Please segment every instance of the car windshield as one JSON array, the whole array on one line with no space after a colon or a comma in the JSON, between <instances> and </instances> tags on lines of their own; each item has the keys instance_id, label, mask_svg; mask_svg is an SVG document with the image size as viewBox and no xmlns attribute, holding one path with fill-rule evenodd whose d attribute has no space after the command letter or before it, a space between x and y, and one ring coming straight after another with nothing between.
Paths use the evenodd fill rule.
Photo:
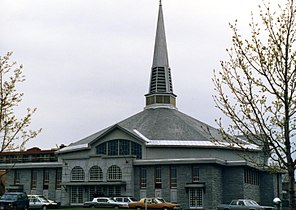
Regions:
<instances>
[{"instance_id":1,"label":"car windshield","mask_svg":"<svg viewBox=\"0 0 296 210\"><path fill-rule=\"evenodd\" d=\"M17 200L17 195L15 194L4 194L1 198L1 200Z\"/></svg>"},{"instance_id":2,"label":"car windshield","mask_svg":"<svg viewBox=\"0 0 296 210\"><path fill-rule=\"evenodd\" d=\"M42 202L49 202L48 199L43 196L38 196L39 200Z\"/></svg>"},{"instance_id":3,"label":"car windshield","mask_svg":"<svg viewBox=\"0 0 296 210\"><path fill-rule=\"evenodd\" d=\"M247 206L259 206L259 204L252 200L246 200L245 203Z\"/></svg>"},{"instance_id":4,"label":"car windshield","mask_svg":"<svg viewBox=\"0 0 296 210\"><path fill-rule=\"evenodd\" d=\"M153 202L156 203L163 203L161 200L157 199L153 199Z\"/></svg>"},{"instance_id":5,"label":"car windshield","mask_svg":"<svg viewBox=\"0 0 296 210\"><path fill-rule=\"evenodd\" d=\"M166 203L166 201L162 198L157 198L158 201L162 203Z\"/></svg>"},{"instance_id":6,"label":"car windshield","mask_svg":"<svg viewBox=\"0 0 296 210\"><path fill-rule=\"evenodd\" d=\"M136 202L137 200L136 199L132 197L131 199L130 197L130 200Z\"/></svg>"}]
</instances>

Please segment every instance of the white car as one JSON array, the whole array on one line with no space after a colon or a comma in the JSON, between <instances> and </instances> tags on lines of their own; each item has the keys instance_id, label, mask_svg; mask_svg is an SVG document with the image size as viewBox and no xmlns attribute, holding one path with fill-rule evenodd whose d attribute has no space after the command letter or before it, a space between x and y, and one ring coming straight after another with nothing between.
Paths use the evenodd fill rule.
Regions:
<instances>
[{"instance_id":1,"label":"white car","mask_svg":"<svg viewBox=\"0 0 296 210\"><path fill-rule=\"evenodd\" d=\"M45 210L49 208L57 208L58 206L59 205L55 202L48 199L41 195L28 195L29 201L29 208L32 209L40 209Z\"/></svg>"},{"instance_id":2,"label":"white car","mask_svg":"<svg viewBox=\"0 0 296 210\"><path fill-rule=\"evenodd\" d=\"M122 197L113 197L113 201L114 200L118 202L127 203L127 204L130 203L138 201L132 197L124 196Z\"/></svg>"},{"instance_id":3,"label":"white car","mask_svg":"<svg viewBox=\"0 0 296 210\"><path fill-rule=\"evenodd\" d=\"M83 206L87 208L128 208L128 204L124 202L118 202L112 199L113 198L105 197L100 197L96 198L92 198L94 199L91 201L85 202Z\"/></svg>"}]
</instances>

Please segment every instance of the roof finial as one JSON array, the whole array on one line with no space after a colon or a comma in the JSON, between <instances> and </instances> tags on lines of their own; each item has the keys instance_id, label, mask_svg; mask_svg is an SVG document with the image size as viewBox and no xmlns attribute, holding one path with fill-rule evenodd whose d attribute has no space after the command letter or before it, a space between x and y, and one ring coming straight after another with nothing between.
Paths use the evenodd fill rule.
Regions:
<instances>
[{"instance_id":1,"label":"roof finial","mask_svg":"<svg viewBox=\"0 0 296 210\"><path fill-rule=\"evenodd\" d=\"M159 6L162 6L162 0L159 0Z\"/></svg>"}]
</instances>

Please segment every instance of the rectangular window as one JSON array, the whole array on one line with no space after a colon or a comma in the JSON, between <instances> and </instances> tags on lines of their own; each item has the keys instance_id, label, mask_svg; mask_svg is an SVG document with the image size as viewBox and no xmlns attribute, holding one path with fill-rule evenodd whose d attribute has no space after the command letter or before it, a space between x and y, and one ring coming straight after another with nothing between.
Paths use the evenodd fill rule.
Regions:
<instances>
[{"instance_id":1,"label":"rectangular window","mask_svg":"<svg viewBox=\"0 0 296 210\"><path fill-rule=\"evenodd\" d=\"M133 142L131 142L131 154L136 156L136 159L141 159L142 157L142 146L140 144Z\"/></svg>"},{"instance_id":2,"label":"rectangular window","mask_svg":"<svg viewBox=\"0 0 296 210\"><path fill-rule=\"evenodd\" d=\"M199 182L199 167L195 165L193 166L192 167L192 182Z\"/></svg>"},{"instance_id":3,"label":"rectangular window","mask_svg":"<svg viewBox=\"0 0 296 210\"><path fill-rule=\"evenodd\" d=\"M106 155L107 154L106 150L107 152L106 147L107 143L106 142L101 144L97 147L97 154L102 155Z\"/></svg>"},{"instance_id":4,"label":"rectangular window","mask_svg":"<svg viewBox=\"0 0 296 210\"><path fill-rule=\"evenodd\" d=\"M248 184L257 185L259 185L259 172L257 170L250 168L245 168L244 171L244 182Z\"/></svg>"},{"instance_id":5,"label":"rectangular window","mask_svg":"<svg viewBox=\"0 0 296 210\"><path fill-rule=\"evenodd\" d=\"M81 186L72 186L71 189L71 195L70 193L71 198L70 201L71 199L71 204L82 204L83 202L83 196L84 188Z\"/></svg>"},{"instance_id":6,"label":"rectangular window","mask_svg":"<svg viewBox=\"0 0 296 210\"><path fill-rule=\"evenodd\" d=\"M113 141L109 141L108 144L108 155L111 156L117 156L118 154L118 140L111 140Z\"/></svg>"},{"instance_id":7,"label":"rectangular window","mask_svg":"<svg viewBox=\"0 0 296 210\"><path fill-rule=\"evenodd\" d=\"M48 169L44 169L43 178L43 189L46 190L49 188L49 170Z\"/></svg>"},{"instance_id":8,"label":"rectangular window","mask_svg":"<svg viewBox=\"0 0 296 210\"><path fill-rule=\"evenodd\" d=\"M176 166L171 166L170 169L170 188L177 188L177 170Z\"/></svg>"},{"instance_id":9,"label":"rectangular window","mask_svg":"<svg viewBox=\"0 0 296 210\"><path fill-rule=\"evenodd\" d=\"M147 187L147 169L145 168L141 168L140 171L140 188L142 189Z\"/></svg>"},{"instance_id":10,"label":"rectangular window","mask_svg":"<svg viewBox=\"0 0 296 210\"><path fill-rule=\"evenodd\" d=\"M107 196L111 197L116 196L120 196L121 194L121 186L109 186L106 188L107 192Z\"/></svg>"},{"instance_id":11,"label":"rectangular window","mask_svg":"<svg viewBox=\"0 0 296 210\"><path fill-rule=\"evenodd\" d=\"M20 184L20 171L19 170L15 170L14 173L14 184L16 185Z\"/></svg>"},{"instance_id":12,"label":"rectangular window","mask_svg":"<svg viewBox=\"0 0 296 210\"><path fill-rule=\"evenodd\" d=\"M37 170L34 170L34 168L31 172L31 189L34 190L37 188Z\"/></svg>"},{"instance_id":13,"label":"rectangular window","mask_svg":"<svg viewBox=\"0 0 296 210\"><path fill-rule=\"evenodd\" d=\"M202 208L203 206L203 189L201 188L191 188L193 189L189 189L189 207L192 208Z\"/></svg>"},{"instance_id":14,"label":"rectangular window","mask_svg":"<svg viewBox=\"0 0 296 210\"><path fill-rule=\"evenodd\" d=\"M130 155L130 141L126 140L119 140L119 154L122 155Z\"/></svg>"},{"instance_id":15,"label":"rectangular window","mask_svg":"<svg viewBox=\"0 0 296 210\"><path fill-rule=\"evenodd\" d=\"M162 181L161 172L161 168L162 167L158 166L156 167L155 168L155 189L161 189L162 187Z\"/></svg>"},{"instance_id":16,"label":"rectangular window","mask_svg":"<svg viewBox=\"0 0 296 210\"><path fill-rule=\"evenodd\" d=\"M56 189L61 189L62 175L62 170L63 169L59 168L57 169L56 170Z\"/></svg>"}]
</instances>

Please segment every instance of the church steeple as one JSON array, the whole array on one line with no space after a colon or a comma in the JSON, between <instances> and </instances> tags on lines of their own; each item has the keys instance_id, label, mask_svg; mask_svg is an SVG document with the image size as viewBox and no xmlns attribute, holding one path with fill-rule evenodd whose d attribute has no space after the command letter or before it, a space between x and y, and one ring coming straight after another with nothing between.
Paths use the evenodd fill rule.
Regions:
<instances>
[{"instance_id":1,"label":"church steeple","mask_svg":"<svg viewBox=\"0 0 296 210\"><path fill-rule=\"evenodd\" d=\"M163 14L161 0L160 1L159 8L157 25L155 41L153 61L152 65L150 81L149 93L145 95L146 97L146 108L154 107L163 107L176 108L176 96L173 92L171 73L168 60L168 56L164 24Z\"/></svg>"}]
</instances>

